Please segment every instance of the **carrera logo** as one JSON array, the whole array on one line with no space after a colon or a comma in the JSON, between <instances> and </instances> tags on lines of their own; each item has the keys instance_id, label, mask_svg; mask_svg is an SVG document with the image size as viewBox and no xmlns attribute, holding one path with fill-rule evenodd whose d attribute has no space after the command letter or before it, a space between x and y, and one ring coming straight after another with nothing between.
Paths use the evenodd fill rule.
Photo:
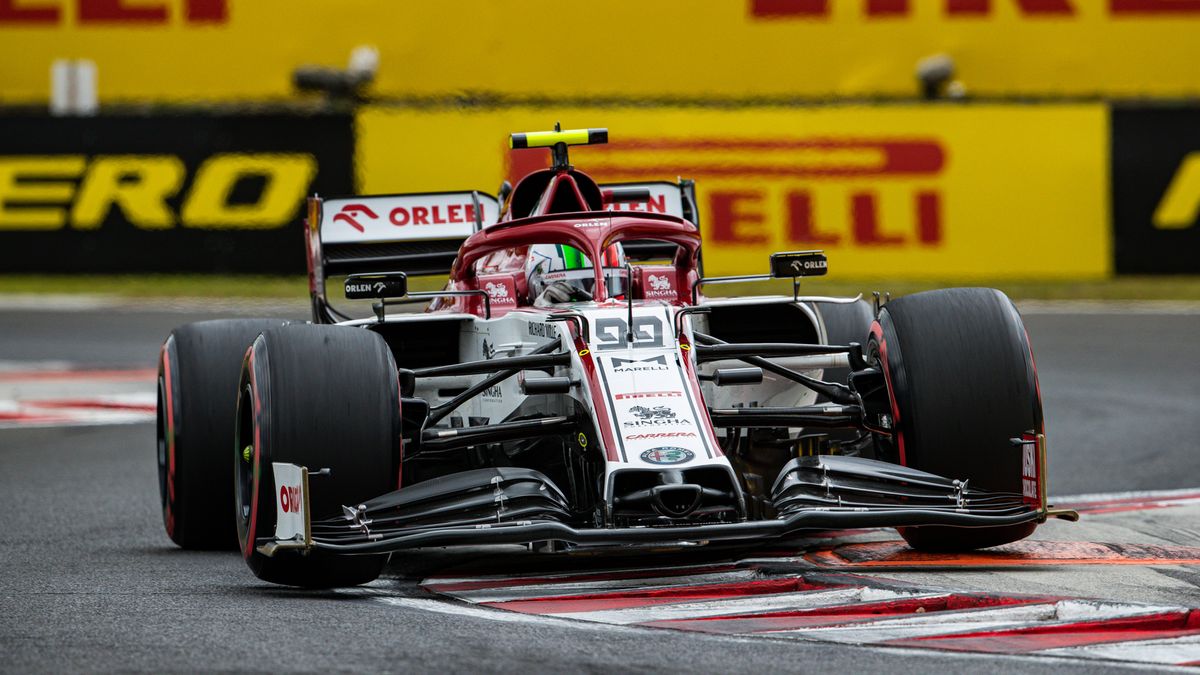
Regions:
<instances>
[{"instance_id":1,"label":"carrera logo","mask_svg":"<svg viewBox=\"0 0 1200 675\"><path fill-rule=\"evenodd\" d=\"M628 435L623 437L627 440L642 440L672 438L681 438L698 437L695 432L682 432L653 432Z\"/></svg>"},{"instance_id":2,"label":"carrera logo","mask_svg":"<svg viewBox=\"0 0 1200 675\"><path fill-rule=\"evenodd\" d=\"M317 161L311 154L237 154L216 154L203 161L191 176L182 159L174 155L104 155L92 157L73 155L0 156L0 230L56 230L67 226L79 230L99 229L112 214L119 213L136 229L163 230L178 226L202 229L275 229L292 222L317 172ZM233 199L236 190L249 183L258 185L250 199Z\"/></svg>"},{"instance_id":3,"label":"carrera logo","mask_svg":"<svg viewBox=\"0 0 1200 675\"><path fill-rule=\"evenodd\" d=\"M299 513L302 509L303 504L300 485L294 486L281 486L280 491L280 508L285 513Z\"/></svg>"},{"instance_id":4,"label":"carrera logo","mask_svg":"<svg viewBox=\"0 0 1200 675\"><path fill-rule=\"evenodd\" d=\"M642 392L617 394L613 397L617 400L648 398L658 398L681 397L683 392L671 391L661 391L659 392Z\"/></svg>"},{"instance_id":5,"label":"carrera logo","mask_svg":"<svg viewBox=\"0 0 1200 675\"><path fill-rule=\"evenodd\" d=\"M969 19L993 16L1000 11L995 7L1005 4L1013 6L1018 17L1025 19L1051 18L1069 19L1078 17L1077 7L1095 0L943 0L942 15L950 19ZM759 19L781 19L830 20L832 0L750 0L749 9L751 17ZM1106 11L1113 18L1144 15L1152 16L1167 14L1200 14L1200 3L1196 0L1107 0ZM868 20L914 19L915 0L861 0L858 4L862 17Z\"/></svg>"}]
</instances>

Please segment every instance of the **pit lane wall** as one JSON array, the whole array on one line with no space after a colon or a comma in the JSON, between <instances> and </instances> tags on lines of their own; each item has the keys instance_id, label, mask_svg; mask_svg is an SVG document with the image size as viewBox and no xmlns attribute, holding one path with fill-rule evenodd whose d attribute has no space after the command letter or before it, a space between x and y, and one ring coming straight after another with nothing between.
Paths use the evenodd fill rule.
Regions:
<instances>
[{"instance_id":1,"label":"pit lane wall","mask_svg":"<svg viewBox=\"0 0 1200 675\"><path fill-rule=\"evenodd\" d=\"M914 69L919 59L942 52L955 58L957 75L971 95L986 97L1179 97L1200 95L1199 0L733 0L704 2L617 0L595 3L556 0L415 2L359 0L0 0L0 103L43 103L49 99L49 69L54 58L87 58L97 63L102 106L122 102L259 102L292 98L291 71L302 63L341 67L358 44L379 47L381 68L370 94L391 99L471 95L560 100L566 96L644 101L779 98L912 97L918 93Z\"/></svg>"},{"instance_id":2,"label":"pit lane wall","mask_svg":"<svg viewBox=\"0 0 1200 675\"><path fill-rule=\"evenodd\" d=\"M832 276L955 279L1083 279L1108 277L1113 271L1112 239L1109 233L1108 108L1103 105L914 105L727 109L671 108L511 109L452 112L372 107L358 114L357 174L360 189L367 193L478 188L493 193L502 178L513 180L547 164L546 150L508 151L508 132L549 128L557 119L567 128L604 125L610 129L609 145L572 148L572 162L601 181L696 179L707 275L762 272L772 251L821 248L829 252Z\"/></svg>"}]
</instances>

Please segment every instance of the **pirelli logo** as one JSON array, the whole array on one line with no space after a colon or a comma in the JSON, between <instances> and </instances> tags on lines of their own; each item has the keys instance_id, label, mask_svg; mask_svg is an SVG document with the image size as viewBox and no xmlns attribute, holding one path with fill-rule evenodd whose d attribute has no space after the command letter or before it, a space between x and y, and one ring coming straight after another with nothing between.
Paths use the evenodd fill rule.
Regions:
<instances>
[{"instance_id":1,"label":"pirelli logo","mask_svg":"<svg viewBox=\"0 0 1200 675\"><path fill-rule=\"evenodd\" d=\"M944 0L940 3L943 16L952 19L987 18L1002 10L997 6L1009 4L1020 17L1029 19L1048 18L1075 18L1083 5L1101 5L1102 0ZM749 7L751 17L758 19L789 19L829 20L835 3L830 0L750 0ZM1200 0L1104 0L1105 14L1114 18L1168 15L1200 14ZM915 16L917 0L861 0L857 3L863 17L869 20L891 20L911 18ZM940 4L933 0L929 0L930 5ZM846 0L846 5L853 5L852 0Z\"/></svg>"},{"instance_id":2,"label":"pirelli logo","mask_svg":"<svg viewBox=\"0 0 1200 675\"><path fill-rule=\"evenodd\" d=\"M231 153L210 155L191 170L179 156L168 154L140 155L0 155L0 231L41 231L67 229L96 230L113 218L122 218L138 230L162 230L176 227L210 229L271 229L285 226L292 220L318 170L316 157L306 153Z\"/></svg>"},{"instance_id":3,"label":"pirelli logo","mask_svg":"<svg viewBox=\"0 0 1200 675\"><path fill-rule=\"evenodd\" d=\"M697 179L702 224L707 242L752 246L772 244L802 247L936 247L944 240L942 176L949 162L948 149L938 137L857 138L733 139L723 138L653 139L622 139L610 146L589 147L579 163L599 181L659 180L677 175ZM511 174L518 176L540 167L541 157L518 156L511 161Z\"/></svg>"}]
</instances>

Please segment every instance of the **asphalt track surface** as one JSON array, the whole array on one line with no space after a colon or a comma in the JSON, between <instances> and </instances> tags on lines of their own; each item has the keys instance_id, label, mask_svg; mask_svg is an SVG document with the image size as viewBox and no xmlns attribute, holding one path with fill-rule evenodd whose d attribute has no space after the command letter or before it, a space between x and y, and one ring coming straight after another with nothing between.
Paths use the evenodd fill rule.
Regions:
<instances>
[{"instance_id":1,"label":"asphalt track surface","mask_svg":"<svg viewBox=\"0 0 1200 675\"><path fill-rule=\"evenodd\" d=\"M0 430L0 509L8 523L0 532L0 670L8 672L223 670L526 672L532 669L572 672L767 672L790 671L895 672L1069 672L1121 669L1119 664L770 640L532 618L433 602L417 582L448 567L468 564L492 574L601 564L585 560L548 560L496 551L428 552L407 556L367 592L301 592L258 583L235 554L186 552L176 549L163 534L157 496L153 424ZM1057 494L1194 487L1200 484L1200 361L1196 346L1200 314L1046 314L1025 317L1039 367L1051 445L1051 490ZM162 339L174 324L218 316L195 312L127 309L96 311L0 311L0 364L64 361L90 367L150 368ZM664 565L720 559L718 552L660 559ZM1171 573L1194 588L1198 569L1193 565Z\"/></svg>"}]
</instances>

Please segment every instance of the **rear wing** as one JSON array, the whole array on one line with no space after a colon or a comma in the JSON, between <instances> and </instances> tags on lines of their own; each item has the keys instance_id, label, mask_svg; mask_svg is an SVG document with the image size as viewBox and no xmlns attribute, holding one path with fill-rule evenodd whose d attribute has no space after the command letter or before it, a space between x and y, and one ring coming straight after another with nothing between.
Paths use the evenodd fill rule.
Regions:
<instances>
[{"instance_id":1,"label":"rear wing","mask_svg":"<svg viewBox=\"0 0 1200 675\"><path fill-rule=\"evenodd\" d=\"M685 219L699 227L699 214L696 205L695 180L680 179L675 183L664 181L616 183L600 184L605 210L612 211L645 212L672 215ZM627 258L636 261L669 258L673 256L675 246L664 242L646 241L627 241L622 244ZM609 198L614 193L643 190L644 198L630 200L626 199L617 200Z\"/></svg>"},{"instance_id":2,"label":"rear wing","mask_svg":"<svg viewBox=\"0 0 1200 675\"><path fill-rule=\"evenodd\" d=\"M317 196L309 197L306 226L306 243L308 271L316 321L330 310L324 291L325 276L367 273L402 272L413 276L447 274L464 240L475 232L495 222L499 215L499 203L493 195L477 191L460 191L347 197L324 200Z\"/></svg>"}]
</instances>

